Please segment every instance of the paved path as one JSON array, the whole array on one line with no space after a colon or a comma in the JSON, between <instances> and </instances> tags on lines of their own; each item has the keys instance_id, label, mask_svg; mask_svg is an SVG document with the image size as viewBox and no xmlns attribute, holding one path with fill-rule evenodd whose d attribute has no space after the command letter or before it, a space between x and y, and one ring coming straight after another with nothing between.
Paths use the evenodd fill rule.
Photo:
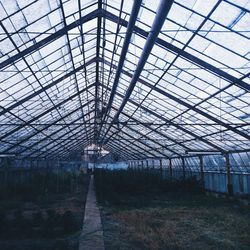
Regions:
<instances>
[{"instance_id":1,"label":"paved path","mask_svg":"<svg viewBox=\"0 0 250 250\"><path fill-rule=\"evenodd\" d=\"M81 233L79 241L79 250L105 250L104 246L103 235L101 220L99 208L98 208L96 200L96 196L94 188L94 178L95 177L91 176L87 198L86 202L84 219L82 232Z\"/></svg>"}]
</instances>

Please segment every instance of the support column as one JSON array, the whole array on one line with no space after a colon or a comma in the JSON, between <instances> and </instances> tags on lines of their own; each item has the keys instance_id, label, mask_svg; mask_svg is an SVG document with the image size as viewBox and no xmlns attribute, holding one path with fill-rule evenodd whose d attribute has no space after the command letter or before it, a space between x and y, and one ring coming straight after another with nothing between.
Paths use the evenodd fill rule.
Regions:
<instances>
[{"instance_id":1,"label":"support column","mask_svg":"<svg viewBox=\"0 0 250 250\"><path fill-rule=\"evenodd\" d=\"M143 171L144 164L144 161L142 159L141 163L141 167Z\"/></svg>"},{"instance_id":2,"label":"support column","mask_svg":"<svg viewBox=\"0 0 250 250\"><path fill-rule=\"evenodd\" d=\"M187 178L186 177L185 168L185 159L186 158L182 157L182 165L183 175L183 179Z\"/></svg>"},{"instance_id":3,"label":"support column","mask_svg":"<svg viewBox=\"0 0 250 250\"><path fill-rule=\"evenodd\" d=\"M4 190L5 194L7 194L9 185L9 170L11 166L11 159L6 157L5 159L4 157Z\"/></svg>"},{"instance_id":4,"label":"support column","mask_svg":"<svg viewBox=\"0 0 250 250\"><path fill-rule=\"evenodd\" d=\"M227 190L229 195L233 195L233 190L232 179L230 165L230 161L229 154L225 154L226 165L227 181Z\"/></svg>"},{"instance_id":5,"label":"support column","mask_svg":"<svg viewBox=\"0 0 250 250\"><path fill-rule=\"evenodd\" d=\"M201 155L199 156L200 164L200 168L201 180L202 188L205 189L205 185L204 172L204 165L203 156Z\"/></svg>"},{"instance_id":6,"label":"support column","mask_svg":"<svg viewBox=\"0 0 250 250\"><path fill-rule=\"evenodd\" d=\"M162 159L160 159L160 176L162 180L163 171L162 164Z\"/></svg>"},{"instance_id":7,"label":"support column","mask_svg":"<svg viewBox=\"0 0 250 250\"><path fill-rule=\"evenodd\" d=\"M170 178L172 179L173 174L172 169L172 161L173 160L169 159L169 170Z\"/></svg>"}]
</instances>

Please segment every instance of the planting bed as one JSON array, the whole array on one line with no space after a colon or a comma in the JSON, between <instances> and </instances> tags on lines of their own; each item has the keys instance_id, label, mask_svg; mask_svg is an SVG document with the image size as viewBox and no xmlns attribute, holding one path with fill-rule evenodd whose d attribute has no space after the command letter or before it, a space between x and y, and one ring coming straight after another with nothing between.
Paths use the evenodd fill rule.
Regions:
<instances>
[{"instance_id":1,"label":"planting bed","mask_svg":"<svg viewBox=\"0 0 250 250\"><path fill-rule=\"evenodd\" d=\"M85 203L89 179L89 176L81 174L77 176L70 173L65 173L61 175L48 174L44 184L43 174L31 178L30 183L25 188L19 187L19 191L11 192L8 197L4 196L0 202L0 249L3 250L43 250L69 250L78 249L78 242L83 220Z\"/></svg>"},{"instance_id":2,"label":"planting bed","mask_svg":"<svg viewBox=\"0 0 250 250\"><path fill-rule=\"evenodd\" d=\"M191 179L183 181L164 181L157 175L152 175L150 179L149 172L131 171L114 171L112 172L106 170L95 172L97 193L101 211L104 234L104 240L106 249L110 250L121 249L148 249L152 250L157 249L249 249L250 245L250 211L249 207L228 200L211 197L204 195L200 186L196 181Z\"/></svg>"}]
</instances>

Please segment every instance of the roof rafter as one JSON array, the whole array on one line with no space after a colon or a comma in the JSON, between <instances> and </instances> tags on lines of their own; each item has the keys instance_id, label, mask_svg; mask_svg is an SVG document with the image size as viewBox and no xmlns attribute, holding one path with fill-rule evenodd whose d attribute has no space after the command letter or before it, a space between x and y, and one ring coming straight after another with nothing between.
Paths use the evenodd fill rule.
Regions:
<instances>
[{"instance_id":1,"label":"roof rafter","mask_svg":"<svg viewBox=\"0 0 250 250\"><path fill-rule=\"evenodd\" d=\"M173 126L190 135L196 139L197 139L209 145L213 148L217 149L218 151L222 152L226 151L224 149L205 139L188 130L168 119L155 112L144 106L139 104L133 100L130 99L127 101L147 112L162 120L167 123L168 123ZM123 97L125 96L117 92L117 94L118 96ZM105 140L108 140L108 138L105 138ZM107 88L106 85L105 88ZM109 90L111 90L110 87ZM103 139L104 141L104 138Z\"/></svg>"},{"instance_id":2,"label":"roof rafter","mask_svg":"<svg viewBox=\"0 0 250 250\"><path fill-rule=\"evenodd\" d=\"M226 87L227 88L233 85L236 85L241 88L247 91L250 91L250 85L242 80L248 76L245 76L239 79L216 67L189 53L162 39L158 37L156 40L156 44L157 44L181 56L185 59L203 68L220 77L230 82L231 84ZM120 19L119 21L118 17L113 14L109 12L106 12L106 18L107 18L111 21L116 22L120 21L120 24L126 27L128 26L128 22L126 20ZM148 36L149 32L146 31L136 26L135 25L134 31L140 35L145 38Z\"/></svg>"},{"instance_id":3,"label":"roof rafter","mask_svg":"<svg viewBox=\"0 0 250 250\"><path fill-rule=\"evenodd\" d=\"M6 149L1 153L6 153L13 149L14 148L15 148L21 144L27 141L31 138L45 130L49 128L58 122L71 115L76 112L76 111L81 109L86 106L90 103L92 102L90 101L86 102L82 107L78 107L78 108L72 111L61 117L57 120L48 125L41 129L39 130L41 131L36 131L36 132L19 141L19 142L12 146L7 149Z\"/></svg>"}]
</instances>

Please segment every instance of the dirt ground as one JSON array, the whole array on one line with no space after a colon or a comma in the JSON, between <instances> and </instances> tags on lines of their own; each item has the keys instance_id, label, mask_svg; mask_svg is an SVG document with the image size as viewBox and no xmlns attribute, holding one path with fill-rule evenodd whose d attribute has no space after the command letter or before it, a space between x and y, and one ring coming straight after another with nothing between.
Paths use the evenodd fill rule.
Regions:
<instances>
[{"instance_id":1,"label":"dirt ground","mask_svg":"<svg viewBox=\"0 0 250 250\"><path fill-rule=\"evenodd\" d=\"M83 181L75 189L68 192L55 193L49 192L43 195L32 196L28 199L21 196L13 197L0 201L0 249L3 250L52 250L69 250L78 249L78 241L83 221L85 203L86 199L89 177L85 176Z\"/></svg>"},{"instance_id":2,"label":"dirt ground","mask_svg":"<svg viewBox=\"0 0 250 250\"><path fill-rule=\"evenodd\" d=\"M237 203L219 198L209 197L203 194L192 194L174 193L158 194L155 192L149 193L132 195L120 194L119 200L112 201L112 199L100 201L105 245L106 249L111 250L134 250L179 249L250 249L250 239L249 235L250 229L250 208Z\"/></svg>"}]
</instances>

